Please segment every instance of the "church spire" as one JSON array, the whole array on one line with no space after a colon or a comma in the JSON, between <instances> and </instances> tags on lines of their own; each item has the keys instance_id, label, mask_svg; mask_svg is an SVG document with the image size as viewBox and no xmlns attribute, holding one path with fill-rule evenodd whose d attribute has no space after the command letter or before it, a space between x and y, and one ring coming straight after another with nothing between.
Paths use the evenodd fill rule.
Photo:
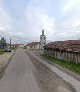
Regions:
<instances>
[{"instance_id":1,"label":"church spire","mask_svg":"<svg viewBox=\"0 0 80 92\"><path fill-rule=\"evenodd\" d=\"M43 49L43 48L46 43L46 37L44 33L44 28L42 31L42 35L40 35L40 39L41 49Z\"/></svg>"},{"instance_id":2,"label":"church spire","mask_svg":"<svg viewBox=\"0 0 80 92\"><path fill-rule=\"evenodd\" d=\"M44 28L42 31L42 35L44 35Z\"/></svg>"}]
</instances>

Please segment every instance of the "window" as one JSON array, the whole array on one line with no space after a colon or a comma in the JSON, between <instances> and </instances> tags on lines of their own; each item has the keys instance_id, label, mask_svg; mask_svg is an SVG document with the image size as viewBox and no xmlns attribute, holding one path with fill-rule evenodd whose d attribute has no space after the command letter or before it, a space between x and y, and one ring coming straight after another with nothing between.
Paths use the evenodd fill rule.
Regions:
<instances>
[{"instance_id":1,"label":"window","mask_svg":"<svg viewBox=\"0 0 80 92\"><path fill-rule=\"evenodd\" d=\"M44 39L45 41L45 36Z\"/></svg>"}]
</instances>

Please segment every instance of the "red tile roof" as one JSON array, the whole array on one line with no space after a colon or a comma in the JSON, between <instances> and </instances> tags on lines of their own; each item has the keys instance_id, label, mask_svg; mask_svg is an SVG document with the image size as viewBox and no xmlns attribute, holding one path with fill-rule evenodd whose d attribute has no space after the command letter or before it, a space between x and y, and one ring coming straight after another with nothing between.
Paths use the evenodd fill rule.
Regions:
<instances>
[{"instance_id":1,"label":"red tile roof","mask_svg":"<svg viewBox=\"0 0 80 92\"><path fill-rule=\"evenodd\" d=\"M39 42L32 42L30 43L29 43L25 46L33 46L39 44L41 43Z\"/></svg>"},{"instance_id":2,"label":"red tile roof","mask_svg":"<svg viewBox=\"0 0 80 92\"><path fill-rule=\"evenodd\" d=\"M66 41L61 41L51 42L44 46L44 48L50 48L62 50L68 49L69 47L73 50L78 50L79 52L80 48L80 47L76 48L70 47L73 45L80 45L80 40L68 40Z\"/></svg>"}]
</instances>

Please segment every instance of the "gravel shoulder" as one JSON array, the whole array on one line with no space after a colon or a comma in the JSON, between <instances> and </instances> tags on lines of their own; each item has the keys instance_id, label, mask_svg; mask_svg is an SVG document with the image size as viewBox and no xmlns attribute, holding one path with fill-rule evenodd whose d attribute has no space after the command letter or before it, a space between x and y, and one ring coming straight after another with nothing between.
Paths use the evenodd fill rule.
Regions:
<instances>
[{"instance_id":1,"label":"gravel shoulder","mask_svg":"<svg viewBox=\"0 0 80 92\"><path fill-rule=\"evenodd\" d=\"M47 61L48 63L54 66L55 66L60 70L66 73L74 78L79 81L80 81L80 75L73 72L61 66L50 61L45 58L41 57L40 54L44 52L43 51L37 50L30 50L27 52L30 52L37 56L43 60Z\"/></svg>"},{"instance_id":2,"label":"gravel shoulder","mask_svg":"<svg viewBox=\"0 0 80 92\"><path fill-rule=\"evenodd\" d=\"M0 55L0 80L2 78L9 63L11 59L14 54L14 51L8 53L6 53L2 55Z\"/></svg>"},{"instance_id":3,"label":"gravel shoulder","mask_svg":"<svg viewBox=\"0 0 80 92\"><path fill-rule=\"evenodd\" d=\"M42 92L77 92L75 90L72 86L71 84L70 86L70 84L66 82L55 73L53 72L46 66L37 59L27 52L27 53L31 60L36 69L37 70L33 71L39 86L42 90Z\"/></svg>"}]
</instances>

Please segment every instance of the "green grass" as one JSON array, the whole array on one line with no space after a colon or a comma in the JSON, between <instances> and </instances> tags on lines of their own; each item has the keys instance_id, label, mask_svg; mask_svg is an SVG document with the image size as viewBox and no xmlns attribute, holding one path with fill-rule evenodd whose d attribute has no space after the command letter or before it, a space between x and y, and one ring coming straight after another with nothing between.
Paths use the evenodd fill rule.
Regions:
<instances>
[{"instance_id":1,"label":"green grass","mask_svg":"<svg viewBox=\"0 0 80 92\"><path fill-rule=\"evenodd\" d=\"M0 55L4 54L4 49L0 49Z\"/></svg>"},{"instance_id":2,"label":"green grass","mask_svg":"<svg viewBox=\"0 0 80 92\"><path fill-rule=\"evenodd\" d=\"M71 62L63 60L58 59L47 55L45 54L41 54L42 57L50 61L59 65L72 71L78 74L80 74L80 64L78 64Z\"/></svg>"}]
</instances>

